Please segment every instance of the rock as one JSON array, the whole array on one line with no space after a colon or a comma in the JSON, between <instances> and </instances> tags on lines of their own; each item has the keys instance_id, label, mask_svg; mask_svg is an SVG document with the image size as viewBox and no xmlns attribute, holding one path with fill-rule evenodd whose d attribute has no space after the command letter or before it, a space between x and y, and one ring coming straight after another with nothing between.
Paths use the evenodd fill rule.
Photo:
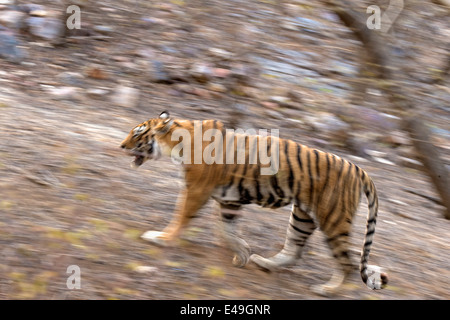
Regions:
<instances>
[{"instance_id":1,"label":"rock","mask_svg":"<svg viewBox=\"0 0 450 320\"><path fill-rule=\"evenodd\" d=\"M301 93L293 90L288 90L287 95L288 98L295 102L297 102L301 103L302 101L302 97Z\"/></svg>"},{"instance_id":2,"label":"rock","mask_svg":"<svg viewBox=\"0 0 450 320\"><path fill-rule=\"evenodd\" d=\"M120 85L116 86L115 93L112 98L113 103L114 103L118 106L129 108L133 108L137 106L139 102L139 98L140 92L138 89L125 85Z\"/></svg>"},{"instance_id":3,"label":"rock","mask_svg":"<svg viewBox=\"0 0 450 320\"><path fill-rule=\"evenodd\" d=\"M245 96L252 98L254 98L260 101L263 100L267 100L268 98L265 93L266 92L253 87L245 86L240 86L239 89L243 92Z\"/></svg>"},{"instance_id":4,"label":"rock","mask_svg":"<svg viewBox=\"0 0 450 320\"><path fill-rule=\"evenodd\" d=\"M284 120L285 119L283 115L279 112L275 110L270 109L266 109L265 111L265 115L271 118L276 119Z\"/></svg>"},{"instance_id":5,"label":"rock","mask_svg":"<svg viewBox=\"0 0 450 320\"><path fill-rule=\"evenodd\" d=\"M188 84L184 84L180 83L174 85L174 89L180 92L186 93L189 94L194 94L194 88Z\"/></svg>"},{"instance_id":6,"label":"rock","mask_svg":"<svg viewBox=\"0 0 450 320\"><path fill-rule=\"evenodd\" d=\"M101 66L89 66L85 71L85 73L88 77L99 80L105 80L109 78L107 72L103 70Z\"/></svg>"},{"instance_id":7,"label":"rock","mask_svg":"<svg viewBox=\"0 0 450 320\"><path fill-rule=\"evenodd\" d=\"M148 59L151 59L155 57L156 56L156 52L153 49L149 48L142 48L135 51L134 50L134 55Z\"/></svg>"},{"instance_id":8,"label":"rock","mask_svg":"<svg viewBox=\"0 0 450 320\"><path fill-rule=\"evenodd\" d=\"M245 65L242 63L234 63L231 69L231 76L237 79L242 83L247 83L250 77L250 68Z\"/></svg>"},{"instance_id":9,"label":"rock","mask_svg":"<svg viewBox=\"0 0 450 320\"><path fill-rule=\"evenodd\" d=\"M379 158L386 157L387 155L387 153L385 152L378 151L370 149L368 149L366 150L366 154L367 154L372 157L375 158Z\"/></svg>"},{"instance_id":10,"label":"rock","mask_svg":"<svg viewBox=\"0 0 450 320\"><path fill-rule=\"evenodd\" d=\"M394 131L388 135L383 137L381 142L387 144L392 147L397 147L402 146L411 145L411 143L406 134L400 131Z\"/></svg>"},{"instance_id":11,"label":"rock","mask_svg":"<svg viewBox=\"0 0 450 320\"><path fill-rule=\"evenodd\" d=\"M307 117L307 121L312 128L320 134L321 138L328 140L333 143L339 146L347 146L348 141L351 130L351 126L336 116L330 113L320 113L317 115Z\"/></svg>"},{"instance_id":12,"label":"rock","mask_svg":"<svg viewBox=\"0 0 450 320\"><path fill-rule=\"evenodd\" d=\"M151 266L136 266L134 269L135 272L140 273L147 273L145 274L151 273L155 273L159 270L155 267Z\"/></svg>"},{"instance_id":13,"label":"rock","mask_svg":"<svg viewBox=\"0 0 450 320\"><path fill-rule=\"evenodd\" d=\"M261 104L261 106L266 109L269 110L275 110L279 109L279 108L278 104L273 102L267 101L263 101L259 103Z\"/></svg>"},{"instance_id":14,"label":"rock","mask_svg":"<svg viewBox=\"0 0 450 320\"><path fill-rule=\"evenodd\" d=\"M59 81L67 85L81 87L84 83L84 77L81 73L75 72L64 72L60 74L56 77L60 80Z\"/></svg>"},{"instance_id":15,"label":"rock","mask_svg":"<svg viewBox=\"0 0 450 320\"><path fill-rule=\"evenodd\" d=\"M230 52L219 48L209 48L208 51L212 56L220 58L225 60L229 60L233 57L233 53Z\"/></svg>"},{"instance_id":16,"label":"rock","mask_svg":"<svg viewBox=\"0 0 450 320\"><path fill-rule=\"evenodd\" d=\"M410 146L401 146L396 149L398 155L402 157L417 159L418 157L417 153L414 147Z\"/></svg>"},{"instance_id":17,"label":"rock","mask_svg":"<svg viewBox=\"0 0 450 320\"><path fill-rule=\"evenodd\" d=\"M216 83L209 83L207 87L210 90L216 92L223 93L227 91L227 89L224 85Z\"/></svg>"},{"instance_id":18,"label":"rock","mask_svg":"<svg viewBox=\"0 0 450 320\"><path fill-rule=\"evenodd\" d=\"M116 31L113 27L104 25L93 26L93 30L99 33L106 35L110 34Z\"/></svg>"},{"instance_id":19,"label":"rock","mask_svg":"<svg viewBox=\"0 0 450 320\"><path fill-rule=\"evenodd\" d=\"M211 95L209 91L205 89L201 88L194 88L193 93L194 94L201 97L202 98L206 99L210 99L211 97Z\"/></svg>"},{"instance_id":20,"label":"rock","mask_svg":"<svg viewBox=\"0 0 450 320\"><path fill-rule=\"evenodd\" d=\"M18 47L24 46L22 42L16 38L14 34L5 30L0 30L0 57L5 59L11 62L18 63L22 62L27 56L27 52L23 49Z\"/></svg>"},{"instance_id":21,"label":"rock","mask_svg":"<svg viewBox=\"0 0 450 320\"><path fill-rule=\"evenodd\" d=\"M202 83L204 83L208 82L211 78L213 74L212 69L209 64L203 63L194 63L190 70L190 73L193 78Z\"/></svg>"},{"instance_id":22,"label":"rock","mask_svg":"<svg viewBox=\"0 0 450 320\"><path fill-rule=\"evenodd\" d=\"M220 78L224 78L228 77L231 73L231 70L222 68L216 68L212 69L212 75L215 77Z\"/></svg>"},{"instance_id":23,"label":"rock","mask_svg":"<svg viewBox=\"0 0 450 320\"><path fill-rule=\"evenodd\" d=\"M98 98L103 98L105 95L109 93L109 91L105 89L101 88L91 88L86 91L86 94L90 97L100 99Z\"/></svg>"},{"instance_id":24,"label":"rock","mask_svg":"<svg viewBox=\"0 0 450 320\"><path fill-rule=\"evenodd\" d=\"M46 11L42 9L34 9L36 10L31 10L29 13L30 16L39 17L46 17L47 15L47 11Z\"/></svg>"},{"instance_id":25,"label":"rock","mask_svg":"<svg viewBox=\"0 0 450 320\"><path fill-rule=\"evenodd\" d=\"M283 106L287 105L292 102L289 98L282 96L271 96L269 97L270 101L277 103L281 106Z\"/></svg>"},{"instance_id":26,"label":"rock","mask_svg":"<svg viewBox=\"0 0 450 320\"><path fill-rule=\"evenodd\" d=\"M352 117L355 122L359 122L364 125L370 128L375 128L381 130L390 131L399 130L401 121L399 117L385 113L381 113L374 109L361 106L353 105L349 105L347 109L348 115Z\"/></svg>"},{"instance_id":27,"label":"rock","mask_svg":"<svg viewBox=\"0 0 450 320\"><path fill-rule=\"evenodd\" d=\"M28 27L29 32L33 35L40 38L50 41L54 41L60 39L63 35L65 26L60 19L43 17L33 17L33 16L26 19L26 23Z\"/></svg>"},{"instance_id":28,"label":"rock","mask_svg":"<svg viewBox=\"0 0 450 320\"><path fill-rule=\"evenodd\" d=\"M151 65L150 74L150 81L157 83L159 83L170 84L174 82L171 78L169 74L166 70L162 62L158 61L152 61Z\"/></svg>"},{"instance_id":29,"label":"rock","mask_svg":"<svg viewBox=\"0 0 450 320\"><path fill-rule=\"evenodd\" d=\"M397 161L399 165L405 167L414 169L419 170L423 170L423 166L421 162L417 160L405 157L400 156L399 158L398 156L398 161Z\"/></svg>"},{"instance_id":30,"label":"rock","mask_svg":"<svg viewBox=\"0 0 450 320\"><path fill-rule=\"evenodd\" d=\"M77 88L75 87L70 87L67 86L63 87L51 87L47 89L47 90L54 99L61 100L77 100L79 97L79 93Z\"/></svg>"},{"instance_id":31,"label":"rock","mask_svg":"<svg viewBox=\"0 0 450 320\"><path fill-rule=\"evenodd\" d=\"M24 20L26 16L26 14L22 12L13 10L6 10L0 12L0 24L8 28L18 30L22 29L24 26Z\"/></svg>"},{"instance_id":32,"label":"rock","mask_svg":"<svg viewBox=\"0 0 450 320\"><path fill-rule=\"evenodd\" d=\"M396 164L391 161L384 158L378 157L373 157L373 161L374 160L377 162L384 164L392 165L395 166Z\"/></svg>"},{"instance_id":33,"label":"rock","mask_svg":"<svg viewBox=\"0 0 450 320\"><path fill-rule=\"evenodd\" d=\"M20 4L16 6L17 10L25 13L30 15L32 13L30 12L45 11L45 8L41 5L29 3L30 4Z\"/></svg>"},{"instance_id":34,"label":"rock","mask_svg":"<svg viewBox=\"0 0 450 320\"><path fill-rule=\"evenodd\" d=\"M311 123L316 130L320 132L329 133L334 133L340 131L350 131L350 125L332 114L328 113L320 113L317 118L312 119Z\"/></svg>"},{"instance_id":35,"label":"rock","mask_svg":"<svg viewBox=\"0 0 450 320\"><path fill-rule=\"evenodd\" d=\"M353 154L359 157L369 159L370 157L366 151L367 145L368 145L367 141L366 141L359 136L356 136L354 133L353 135L349 135L346 140L346 147L350 150L351 150Z\"/></svg>"}]
</instances>

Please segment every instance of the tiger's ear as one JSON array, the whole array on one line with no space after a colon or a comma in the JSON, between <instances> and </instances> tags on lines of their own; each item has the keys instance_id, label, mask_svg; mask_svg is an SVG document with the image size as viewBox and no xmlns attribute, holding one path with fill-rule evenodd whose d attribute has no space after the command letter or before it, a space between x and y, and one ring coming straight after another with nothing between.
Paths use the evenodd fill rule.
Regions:
<instances>
[{"instance_id":1,"label":"tiger's ear","mask_svg":"<svg viewBox=\"0 0 450 320\"><path fill-rule=\"evenodd\" d=\"M163 123L168 123L170 120L170 115L168 111L163 111L159 116L159 118L164 120Z\"/></svg>"},{"instance_id":2,"label":"tiger's ear","mask_svg":"<svg viewBox=\"0 0 450 320\"><path fill-rule=\"evenodd\" d=\"M159 134L163 134L168 132L170 128L173 123L173 120L171 119L168 111L164 111L159 115L159 119L162 120L162 123L158 124L154 129L155 133Z\"/></svg>"}]
</instances>

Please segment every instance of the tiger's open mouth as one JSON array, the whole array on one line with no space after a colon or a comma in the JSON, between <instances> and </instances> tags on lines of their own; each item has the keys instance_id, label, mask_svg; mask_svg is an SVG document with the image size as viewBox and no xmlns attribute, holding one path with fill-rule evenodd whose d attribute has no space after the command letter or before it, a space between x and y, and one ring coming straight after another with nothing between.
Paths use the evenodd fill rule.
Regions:
<instances>
[{"instance_id":1,"label":"tiger's open mouth","mask_svg":"<svg viewBox=\"0 0 450 320\"><path fill-rule=\"evenodd\" d=\"M132 164L136 167L139 167L140 166L144 163L145 157L141 155L135 155L135 157L133 161L132 160Z\"/></svg>"},{"instance_id":2,"label":"tiger's open mouth","mask_svg":"<svg viewBox=\"0 0 450 320\"><path fill-rule=\"evenodd\" d=\"M147 158L143 153L135 151L129 150L127 150L126 153L130 156L134 157L134 158L131 163L131 166L136 168L140 166L144 163Z\"/></svg>"}]
</instances>

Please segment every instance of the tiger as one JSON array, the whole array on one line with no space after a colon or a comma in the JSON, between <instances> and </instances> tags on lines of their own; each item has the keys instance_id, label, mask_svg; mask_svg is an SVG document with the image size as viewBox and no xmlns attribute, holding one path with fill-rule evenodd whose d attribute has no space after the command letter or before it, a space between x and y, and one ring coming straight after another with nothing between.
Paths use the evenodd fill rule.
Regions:
<instances>
[{"instance_id":1,"label":"tiger","mask_svg":"<svg viewBox=\"0 0 450 320\"><path fill-rule=\"evenodd\" d=\"M184 185L180 193L173 218L163 231L146 231L140 238L161 246L173 244L191 220L210 198L215 200L219 229L226 247L234 253L232 264L241 268L251 261L261 268L270 271L295 265L300 259L306 242L318 226L325 235L327 243L339 268L333 272L330 281L310 288L317 293L324 296L336 293L355 267L349 256L349 240L352 222L363 191L368 199L368 212L364 239L359 266L360 275L365 285L371 289L382 289L388 284L388 276L380 267L367 264L374 235L378 209L378 197L374 183L367 173L356 165L336 155L303 145L292 140L280 138L272 135L250 134L236 132L228 134L223 122L216 120L186 120L172 118L167 110L157 116L134 127L119 146L134 158L132 165L138 168L148 160L155 160L163 156L168 156L181 165L184 178ZM236 223L242 205L252 204L275 209L292 204L284 245L280 251L269 259L252 253L248 243L237 234ZM222 152L214 151L215 161L194 161L197 155L192 150L196 148L205 155L213 140ZM271 169L268 162L252 155L259 152L269 151L278 157L276 169L262 175L263 169ZM208 139L203 138L196 146L192 139L196 134L196 128L200 128L200 135L206 135L207 131L222 133ZM244 161L237 161L239 151L243 155Z\"/></svg>"}]
</instances>

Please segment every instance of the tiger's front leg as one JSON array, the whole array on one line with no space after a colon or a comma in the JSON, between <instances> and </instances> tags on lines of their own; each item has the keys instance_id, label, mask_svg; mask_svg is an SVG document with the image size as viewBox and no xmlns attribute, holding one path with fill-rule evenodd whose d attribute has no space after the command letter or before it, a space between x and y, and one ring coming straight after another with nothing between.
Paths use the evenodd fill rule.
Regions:
<instances>
[{"instance_id":1,"label":"tiger's front leg","mask_svg":"<svg viewBox=\"0 0 450 320\"><path fill-rule=\"evenodd\" d=\"M167 227L162 231L148 231L143 234L141 238L152 243L163 246L171 243L178 237L198 211L206 202L210 196L210 192L196 188L186 188L180 194L176 208L174 217Z\"/></svg>"},{"instance_id":2,"label":"tiger's front leg","mask_svg":"<svg viewBox=\"0 0 450 320\"><path fill-rule=\"evenodd\" d=\"M233 265L237 267L242 267L246 265L249 260L251 250L247 242L239 237L236 230L236 221L238 217L237 212L238 208L233 208L226 206L217 203L216 207L219 214L219 219L218 221L220 234L229 249L234 252L234 257L232 261Z\"/></svg>"}]
</instances>

